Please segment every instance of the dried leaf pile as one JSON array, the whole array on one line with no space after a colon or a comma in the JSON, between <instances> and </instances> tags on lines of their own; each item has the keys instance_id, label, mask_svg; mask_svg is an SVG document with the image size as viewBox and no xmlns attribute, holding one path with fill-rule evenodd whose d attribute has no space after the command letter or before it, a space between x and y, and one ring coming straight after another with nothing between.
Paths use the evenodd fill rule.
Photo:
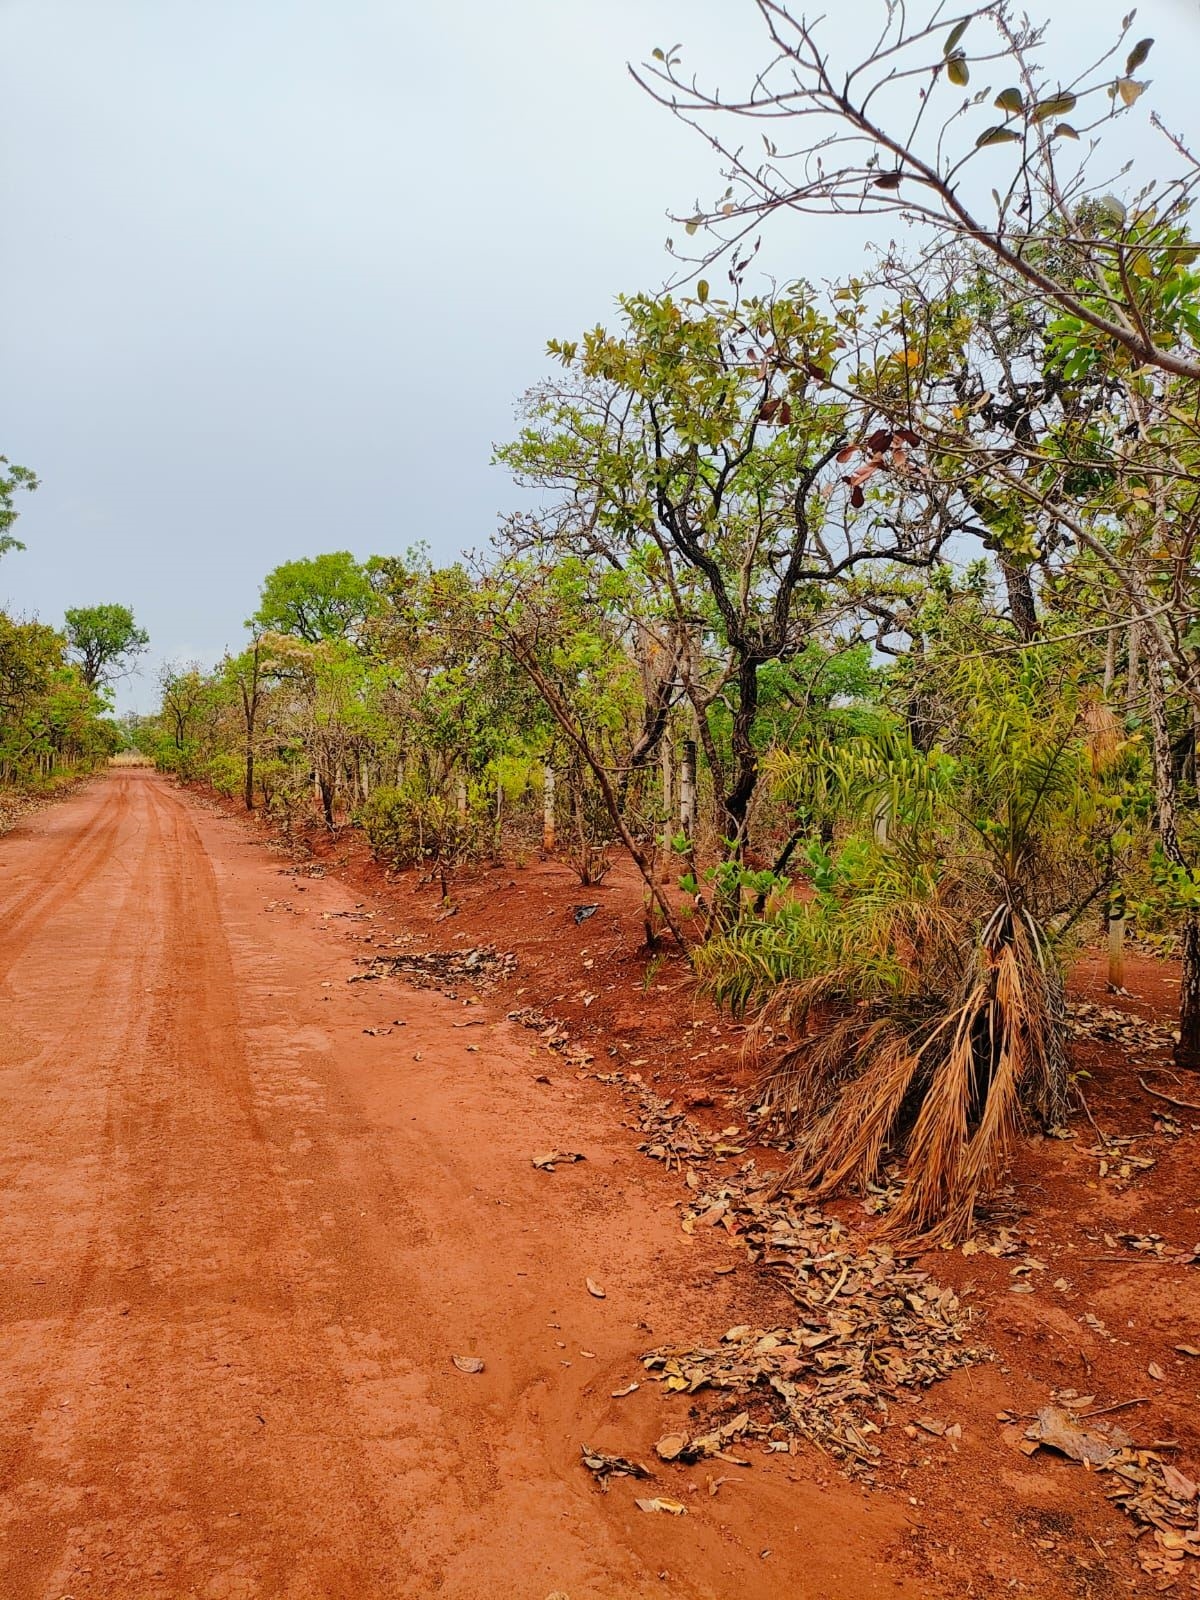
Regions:
<instances>
[{"instance_id":1,"label":"dried leaf pile","mask_svg":"<svg viewBox=\"0 0 1200 1600\"><path fill-rule=\"evenodd\" d=\"M1071 1003L1068 1009L1068 1033L1070 1037L1118 1043L1133 1051L1155 1052L1173 1048L1178 1041L1178 1030L1167 1024L1150 1020L1127 1010L1080 1001Z\"/></svg>"},{"instance_id":2,"label":"dried leaf pile","mask_svg":"<svg viewBox=\"0 0 1200 1600\"><path fill-rule=\"evenodd\" d=\"M856 1241L841 1221L773 1190L773 1181L747 1159L725 1178L713 1179L711 1169L745 1155L747 1135L736 1126L711 1134L666 1100L648 1090L637 1074L597 1073L636 1097L642 1152L683 1173L694 1196L680 1216L685 1232L716 1226L745 1243L746 1258L771 1274L798 1308L787 1324L770 1328L734 1327L713 1345L651 1351L643 1359L647 1370L670 1391L691 1394L707 1389L754 1399L756 1416L744 1411L730 1423L681 1441L676 1458L721 1457L734 1438L761 1438L773 1450L792 1450L794 1441L809 1440L836 1457L848 1470L868 1478L882 1455L875 1437L888 1422L890 1403L912 1396L962 1366L986 1358L988 1352L971 1342L971 1316L956 1295L882 1245Z\"/></svg>"},{"instance_id":3,"label":"dried leaf pile","mask_svg":"<svg viewBox=\"0 0 1200 1600\"><path fill-rule=\"evenodd\" d=\"M739 1431L772 1439L776 1448L789 1448L792 1438L805 1438L830 1452L850 1469L870 1473L882 1454L874 1437L889 1420L889 1404L924 1389L957 1368L983 1358L986 1352L969 1342L972 1320L955 1293L878 1245L855 1243L841 1223L815 1209L795 1207L787 1198L768 1200L763 1192L726 1186L702 1195L689 1215L693 1221L729 1225L746 1240L748 1258L769 1270L798 1307L792 1320L774 1328L733 1327L714 1346L650 1352L643 1363L669 1390L692 1394L709 1387L765 1400L766 1421Z\"/></svg>"},{"instance_id":4,"label":"dried leaf pile","mask_svg":"<svg viewBox=\"0 0 1200 1600\"><path fill-rule=\"evenodd\" d=\"M516 967L516 957L511 954L501 954L492 945L456 951L407 951L396 954L381 954L359 960L366 970L351 976L349 982L373 981L389 977L402 977L414 988L437 989L452 999L458 998L458 989L465 985L481 993L491 992L500 982L511 976Z\"/></svg>"},{"instance_id":5,"label":"dried leaf pile","mask_svg":"<svg viewBox=\"0 0 1200 1600\"><path fill-rule=\"evenodd\" d=\"M1142 1532L1151 1532L1153 1541L1139 1546L1138 1557L1145 1572L1164 1578L1172 1577L1186 1557L1200 1559L1200 1485L1153 1450L1137 1448L1129 1435L1119 1428L1085 1428L1073 1414L1056 1406L1046 1406L1025 1433L1023 1448L1030 1454L1043 1445L1115 1480L1105 1496L1124 1511Z\"/></svg>"}]
</instances>

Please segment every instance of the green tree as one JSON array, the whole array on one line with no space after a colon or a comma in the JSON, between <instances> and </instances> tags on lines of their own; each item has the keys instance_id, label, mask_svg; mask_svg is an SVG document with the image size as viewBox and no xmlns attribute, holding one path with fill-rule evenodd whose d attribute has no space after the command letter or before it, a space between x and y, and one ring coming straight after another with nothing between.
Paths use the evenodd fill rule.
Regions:
<instances>
[{"instance_id":1,"label":"green tree","mask_svg":"<svg viewBox=\"0 0 1200 1600\"><path fill-rule=\"evenodd\" d=\"M758 783L763 669L792 658L887 565L927 566L947 532L917 517L897 521L890 513L891 482L907 472L907 442L889 428L876 443L890 463L886 484L866 493L863 476L842 470L848 439L867 432L870 414L854 396L819 391L834 359L838 330L804 285L776 298L713 299L703 281L691 301L638 295L623 299L618 330L593 329L582 341L550 344L567 375L534 391L527 404L528 424L517 441L498 452L521 482L550 493L549 506L532 532L514 524L509 545L540 545L620 572L640 599L630 615L654 633L671 666L661 680L665 710L682 695L694 715L713 787L715 828L735 860L746 852ZM638 759L653 759L657 738L648 737ZM647 728L660 738L665 719L652 715Z\"/></svg>"},{"instance_id":2,"label":"green tree","mask_svg":"<svg viewBox=\"0 0 1200 1600\"><path fill-rule=\"evenodd\" d=\"M357 638L366 620L377 610L377 600L366 568L346 550L286 562L275 568L264 581L259 607L250 624L256 631L290 635L311 644Z\"/></svg>"},{"instance_id":3,"label":"green tree","mask_svg":"<svg viewBox=\"0 0 1200 1600\"><path fill-rule=\"evenodd\" d=\"M18 516L14 501L16 493L21 490L32 491L38 487L38 481L34 473L25 467L11 464L6 457L0 455L0 556L14 550L25 549L24 545L12 535L10 531Z\"/></svg>"},{"instance_id":4,"label":"green tree","mask_svg":"<svg viewBox=\"0 0 1200 1600\"><path fill-rule=\"evenodd\" d=\"M131 608L117 603L107 603L93 606L73 608L66 611L65 618L68 643L87 686L93 688L110 683L130 670L133 662L149 645L149 634L136 624Z\"/></svg>"}]
</instances>

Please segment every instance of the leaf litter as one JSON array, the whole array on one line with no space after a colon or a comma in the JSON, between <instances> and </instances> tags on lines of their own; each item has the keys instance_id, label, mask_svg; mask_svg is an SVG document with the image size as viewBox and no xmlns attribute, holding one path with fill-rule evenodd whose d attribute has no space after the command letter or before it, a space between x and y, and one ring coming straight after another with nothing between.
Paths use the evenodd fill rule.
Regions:
<instances>
[{"instance_id":1,"label":"leaf litter","mask_svg":"<svg viewBox=\"0 0 1200 1600\"><path fill-rule=\"evenodd\" d=\"M647 1087L640 1074L617 1071L590 1074L636 1100L642 1152L683 1175L694 1198L680 1215L684 1231L718 1226L745 1243L748 1262L768 1270L798 1307L794 1320L775 1328L733 1327L715 1345L658 1349L642 1357L646 1370L670 1392L728 1391L751 1397L756 1407L698 1435L668 1434L655 1446L663 1460L692 1463L708 1456L749 1466L725 1448L736 1440L763 1440L768 1450L793 1450L805 1439L835 1457L846 1472L871 1484L884 1457L874 1438L890 1421L889 1402L914 1401L919 1393L959 1368L992 1358L988 1348L971 1342L972 1318L956 1294L879 1241L853 1241L844 1223L784 1193L748 1159L722 1183L705 1187L705 1169L746 1153L735 1128L713 1136ZM1152 1529L1153 1544L1138 1549L1142 1568L1168 1587L1186 1556L1200 1558L1200 1486L1152 1448L1139 1448L1120 1428L1094 1432L1061 1407L1046 1407L1022 1442L1027 1454L1051 1447L1116 1481L1107 1495L1143 1533ZM1128 1013L1080 1004L1072 1008L1072 1033L1154 1050L1174 1043L1171 1031ZM567 1031L538 1011L509 1012L510 1019L540 1031L543 1044L584 1067L593 1057L572 1047ZM606 1491L610 1475L653 1476L643 1465L582 1447L583 1462ZM995 1239L963 1246L963 1254L1021 1255L1026 1241L1003 1227ZM1120 1241L1130 1250L1163 1260L1159 1236L1124 1235ZM954 1441L961 1436L961 1426L922 1417L916 1425ZM1089 1312L1083 1320L1112 1337ZM1181 1353L1200 1357L1200 1349L1179 1345Z\"/></svg>"},{"instance_id":2,"label":"leaf litter","mask_svg":"<svg viewBox=\"0 0 1200 1600\"><path fill-rule=\"evenodd\" d=\"M744 1244L747 1260L767 1271L795 1304L794 1316L776 1327L736 1326L710 1344L659 1348L642 1357L649 1376L673 1393L724 1392L755 1403L729 1421L693 1436L670 1434L659 1445L674 1452L668 1459L695 1461L708 1456L749 1464L727 1452L734 1440L760 1440L771 1450L792 1450L804 1439L833 1455L846 1470L870 1481L883 1456L875 1438L889 1422L891 1404L911 1398L960 1367L988 1358L989 1352L972 1341L972 1316L955 1294L882 1243L854 1239L841 1221L775 1190L773 1177L760 1174L752 1158L721 1182L698 1170L745 1156L749 1134L734 1126L711 1135L672 1103L648 1090L638 1074L596 1073L637 1096L642 1151L671 1170L685 1170L691 1195L680 1216L685 1232L718 1227Z\"/></svg>"},{"instance_id":3,"label":"leaf litter","mask_svg":"<svg viewBox=\"0 0 1200 1600\"><path fill-rule=\"evenodd\" d=\"M1021 1447L1030 1455L1043 1445L1100 1474L1110 1474L1114 1483L1105 1496L1122 1510L1142 1532L1151 1531L1152 1542L1138 1547L1140 1566L1149 1574L1165 1578L1172 1576L1185 1557L1200 1559L1200 1485L1152 1448L1138 1448L1131 1437L1118 1427L1085 1427L1073 1413L1057 1406L1046 1406L1027 1430Z\"/></svg>"},{"instance_id":4,"label":"leaf litter","mask_svg":"<svg viewBox=\"0 0 1200 1600\"><path fill-rule=\"evenodd\" d=\"M390 977L401 977L412 987L420 989L437 989L450 998L457 998L459 988L466 985L481 993L489 993L501 982L510 977L516 969L516 955L500 953L490 945L456 951L426 951L406 950L401 953L379 954L358 960L365 970L350 976L347 981L351 983L381 980Z\"/></svg>"}]
</instances>

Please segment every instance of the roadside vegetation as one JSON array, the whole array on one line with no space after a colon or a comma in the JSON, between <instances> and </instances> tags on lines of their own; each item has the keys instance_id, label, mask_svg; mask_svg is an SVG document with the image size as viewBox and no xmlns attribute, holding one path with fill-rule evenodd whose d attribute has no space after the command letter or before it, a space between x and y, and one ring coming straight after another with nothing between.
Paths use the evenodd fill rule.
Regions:
<instances>
[{"instance_id":1,"label":"roadside vegetation","mask_svg":"<svg viewBox=\"0 0 1200 1600\"><path fill-rule=\"evenodd\" d=\"M668 292L622 296L610 324L550 342L551 373L523 398L513 438L496 449L519 502L484 555L438 567L422 547L360 561L344 550L288 562L266 576L243 650L209 671L180 663L163 673L161 709L131 735L162 767L269 814L285 832L358 825L388 865L418 869L445 900L469 863L539 849L558 852L588 886L624 855L644 881L646 944L691 962L698 982L732 1013L752 1019L765 1108L794 1152L791 1182L817 1194L898 1181L886 1226L907 1237L962 1238L1021 1125L1060 1126L1074 1098L1065 1034L1064 976L1082 943L1106 940L1115 991L1130 936L1183 957L1177 1066L1200 1070L1200 591L1200 283L1190 210L1200 165L1165 123L1152 173L1125 162L1152 44L1132 27L1095 63L1065 70L1071 40L1048 40L1001 5L926 21L880 6L880 37L860 61L832 61L818 30L763 0L763 73L742 99L706 94L677 49L657 51L640 76L647 89L726 153L725 190L713 206L679 217L679 280ZM841 282L764 285L752 275L758 239L791 213L876 215L908 224Z\"/></svg>"},{"instance_id":2,"label":"roadside vegetation","mask_svg":"<svg viewBox=\"0 0 1200 1600\"><path fill-rule=\"evenodd\" d=\"M112 716L106 689L147 641L127 607L108 605L69 610L62 630L0 610L0 829L26 798L52 791L93 770L126 743ZM18 516L18 495L38 487L35 474L0 457L0 558L25 548L12 531Z\"/></svg>"}]
</instances>

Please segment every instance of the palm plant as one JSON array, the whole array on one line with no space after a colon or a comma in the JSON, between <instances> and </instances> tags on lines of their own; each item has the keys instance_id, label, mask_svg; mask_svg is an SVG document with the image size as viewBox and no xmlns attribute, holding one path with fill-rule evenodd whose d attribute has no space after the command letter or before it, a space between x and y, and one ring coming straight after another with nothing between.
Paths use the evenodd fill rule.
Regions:
<instances>
[{"instance_id":1,"label":"palm plant","mask_svg":"<svg viewBox=\"0 0 1200 1600\"><path fill-rule=\"evenodd\" d=\"M757 1011L751 1046L766 1063L761 1104L776 1126L796 1142L786 1183L818 1196L877 1181L888 1162L899 1158L906 1181L885 1228L904 1237L947 1240L967 1233L978 1201L1001 1174L1013 1135L1027 1118L1051 1127L1065 1115L1069 1075L1064 1044L1063 954L1082 908L1103 890L1103 762L1096 759L1098 716L1050 650L1019 654L1007 664L963 662L922 686L924 709L941 698L943 736L929 753L918 748L899 722L841 744L790 752L775 761L774 777L786 795L836 789L853 830L835 851L810 845L813 892L714 943L696 957L711 994L737 1012Z\"/></svg>"}]
</instances>

